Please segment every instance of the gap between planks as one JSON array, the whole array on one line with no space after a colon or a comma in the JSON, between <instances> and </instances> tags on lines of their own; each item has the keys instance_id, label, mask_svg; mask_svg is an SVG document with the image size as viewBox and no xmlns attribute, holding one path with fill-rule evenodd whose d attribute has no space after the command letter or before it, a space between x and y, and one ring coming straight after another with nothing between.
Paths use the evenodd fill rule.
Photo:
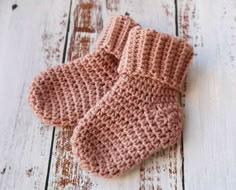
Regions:
<instances>
[{"instance_id":1,"label":"gap between planks","mask_svg":"<svg viewBox=\"0 0 236 190\"><path fill-rule=\"evenodd\" d=\"M65 39L64 46L63 50L62 63L65 63L66 59L66 55L68 43L69 32L70 26L71 14L72 4L72 0L70 0L70 4L68 12L68 18L66 31L65 35ZM52 134L52 138L51 142L49 158L48 163L47 176L46 174L45 188L43 189L47 190L48 188L49 177L50 175L51 163L53 151L53 147L55 138L55 127L53 127Z\"/></svg>"}]
</instances>

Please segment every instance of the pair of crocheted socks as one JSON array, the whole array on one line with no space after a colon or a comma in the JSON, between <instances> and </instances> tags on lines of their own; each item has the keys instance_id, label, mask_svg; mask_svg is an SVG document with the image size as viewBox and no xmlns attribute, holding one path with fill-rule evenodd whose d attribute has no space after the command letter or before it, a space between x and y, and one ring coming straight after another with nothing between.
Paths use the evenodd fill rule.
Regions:
<instances>
[{"instance_id":1,"label":"pair of crocheted socks","mask_svg":"<svg viewBox=\"0 0 236 190\"><path fill-rule=\"evenodd\" d=\"M106 177L120 175L140 162L154 152L162 148L175 144L181 133L183 116L179 101L179 94L186 74L186 70L192 57L192 47L180 39L175 37L148 29L143 29L128 16L117 16L111 18L99 37L96 51L78 60L51 68L37 76L32 83L29 96L29 102L34 111L41 120L47 124L58 126L76 126L71 140L73 151L78 160L80 167L94 174Z\"/></svg>"},{"instance_id":2,"label":"pair of crocheted socks","mask_svg":"<svg viewBox=\"0 0 236 190\"><path fill-rule=\"evenodd\" d=\"M118 77L117 69L119 61L127 39L130 29L137 25L129 16L115 16L110 19L108 23L104 28L97 42L97 48L95 52L87 55L79 60L75 60L69 63L56 66L51 68L46 71L41 73L33 80L28 98L31 106L35 114L46 124L57 126L69 126L74 127L89 109L95 105L97 101L103 97L105 93L109 91L114 84Z\"/></svg>"},{"instance_id":3,"label":"pair of crocheted socks","mask_svg":"<svg viewBox=\"0 0 236 190\"><path fill-rule=\"evenodd\" d=\"M179 103L179 94L185 78L187 67L191 60L193 53L192 47L181 39L149 29L144 29L140 27L134 27L130 32L118 69L119 77L111 89L95 106L90 109L83 119L79 121L78 125L75 129L71 140L74 153L78 159L80 167L94 174L106 177L110 177L122 174L158 150L175 144L181 133L183 118L181 107Z\"/></svg>"}]
</instances>

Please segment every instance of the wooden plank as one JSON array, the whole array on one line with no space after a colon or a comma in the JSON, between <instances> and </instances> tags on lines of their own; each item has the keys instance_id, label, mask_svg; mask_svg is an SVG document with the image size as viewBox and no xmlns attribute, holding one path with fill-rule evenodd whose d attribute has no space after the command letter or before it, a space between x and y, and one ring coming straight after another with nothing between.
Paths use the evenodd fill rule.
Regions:
<instances>
[{"instance_id":1,"label":"wooden plank","mask_svg":"<svg viewBox=\"0 0 236 190\"><path fill-rule=\"evenodd\" d=\"M47 127L40 123L29 107L27 102L27 98L29 85L34 76L47 67L61 61L64 43L64 37L66 30L69 6L67 1L61 0L56 1L48 0L35 1L23 0L12 7L15 1L0 1L0 21L1 25L0 38L0 96L0 132L0 189L14 190L12 189L44 189L46 179L52 134L52 128Z\"/></svg>"},{"instance_id":2,"label":"wooden plank","mask_svg":"<svg viewBox=\"0 0 236 190\"><path fill-rule=\"evenodd\" d=\"M178 145L153 155L151 158L145 161L134 169L123 176L110 179L105 179L92 176L81 170L77 164L71 152L70 142L69 140L72 134L73 130L68 128L57 128L55 134L55 140L54 142L50 177L48 189L92 189L96 190L121 189L127 190L134 189L182 189L182 167L181 144L179 141ZM84 55L90 51L94 50L95 41L103 26L103 25L112 14L125 14L125 12L129 12L134 19L145 27L151 27L159 30L163 32L167 32L171 34L175 34L175 6L174 1L171 2L147 0L144 7L143 1L139 0L135 1L117 0L96 1L86 0L80 1L73 1L70 31L70 35L67 54L68 60L77 58Z\"/></svg>"},{"instance_id":3,"label":"wooden plank","mask_svg":"<svg viewBox=\"0 0 236 190\"><path fill-rule=\"evenodd\" d=\"M236 147L235 149L236 140L235 136L236 130L236 119L235 115L236 105L236 50L236 2L233 0L225 1L217 0L213 2L209 0L204 1L190 0L192 1L182 0L178 0L179 26L180 35L189 41L194 46L195 52L195 57L188 76L186 97L185 101L186 105L185 109L186 115L186 127L184 133L184 168L185 190L193 190L214 189L219 190L224 189L231 190L235 189L236 183Z\"/></svg>"}]
</instances>

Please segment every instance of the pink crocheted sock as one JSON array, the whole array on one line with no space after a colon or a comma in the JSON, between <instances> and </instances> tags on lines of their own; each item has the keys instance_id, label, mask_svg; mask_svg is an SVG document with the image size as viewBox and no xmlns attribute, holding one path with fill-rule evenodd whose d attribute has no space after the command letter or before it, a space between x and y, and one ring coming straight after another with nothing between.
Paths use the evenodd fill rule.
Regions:
<instances>
[{"instance_id":1,"label":"pink crocheted sock","mask_svg":"<svg viewBox=\"0 0 236 190\"><path fill-rule=\"evenodd\" d=\"M101 99L106 92L112 87L118 76L117 69L119 60L126 42L130 29L136 25L137 25L129 16L114 16L109 21L101 33L97 42L97 47L96 51L80 59L72 61L67 64L61 64L51 68L46 71L41 73L33 80L29 94L29 102L36 115L46 124L57 126L75 126L78 120L83 117L85 113Z\"/></svg>"},{"instance_id":2,"label":"pink crocheted sock","mask_svg":"<svg viewBox=\"0 0 236 190\"><path fill-rule=\"evenodd\" d=\"M139 27L135 27L130 32L121 60L118 70L119 74L119 79L108 93L100 100L96 106L91 109L79 123L75 129L71 140L74 154L78 158L78 162L82 169L94 174L106 177L110 177L121 174L128 170L159 149L168 147L176 143L178 138L181 134L183 114L179 101L179 94L185 78L187 67L191 60L193 53L192 47L181 39L149 29L143 29Z\"/></svg>"}]
</instances>

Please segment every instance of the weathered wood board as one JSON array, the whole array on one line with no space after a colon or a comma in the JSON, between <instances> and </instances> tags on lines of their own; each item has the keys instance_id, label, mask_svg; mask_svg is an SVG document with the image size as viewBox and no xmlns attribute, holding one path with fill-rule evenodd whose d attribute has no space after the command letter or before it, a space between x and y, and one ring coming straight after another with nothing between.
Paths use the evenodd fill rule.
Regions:
<instances>
[{"instance_id":1,"label":"weathered wood board","mask_svg":"<svg viewBox=\"0 0 236 190\"><path fill-rule=\"evenodd\" d=\"M29 189L44 189L46 181L50 152L52 133L52 127L44 126L32 113L27 102L27 94L30 82L37 73L61 61L63 53L64 40L69 7L67 2L63 0L54 1L50 0L33 1L27 0L17 2L7 1L0 1L0 59L0 149L0 190L9 190L14 189L18 190ZM18 6L11 6L16 3Z\"/></svg>"},{"instance_id":2,"label":"weathered wood board","mask_svg":"<svg viewBox=\"0 0 236 190\"><path fill-rule=\"evenodd\" d=\"M186 100L185 98L186 127L184 133L184 178L186 190L213 189L219 190L226 189L236 189L236 140L235 136L236 132L236 59L236 1L232 0L226 1L217 0L213 2L209 0L203 1L189 0L178 0L179 26L179 33L194 46L195 52L194 60L189 73L187 83Z\"/></svg>"}]
</instances>

